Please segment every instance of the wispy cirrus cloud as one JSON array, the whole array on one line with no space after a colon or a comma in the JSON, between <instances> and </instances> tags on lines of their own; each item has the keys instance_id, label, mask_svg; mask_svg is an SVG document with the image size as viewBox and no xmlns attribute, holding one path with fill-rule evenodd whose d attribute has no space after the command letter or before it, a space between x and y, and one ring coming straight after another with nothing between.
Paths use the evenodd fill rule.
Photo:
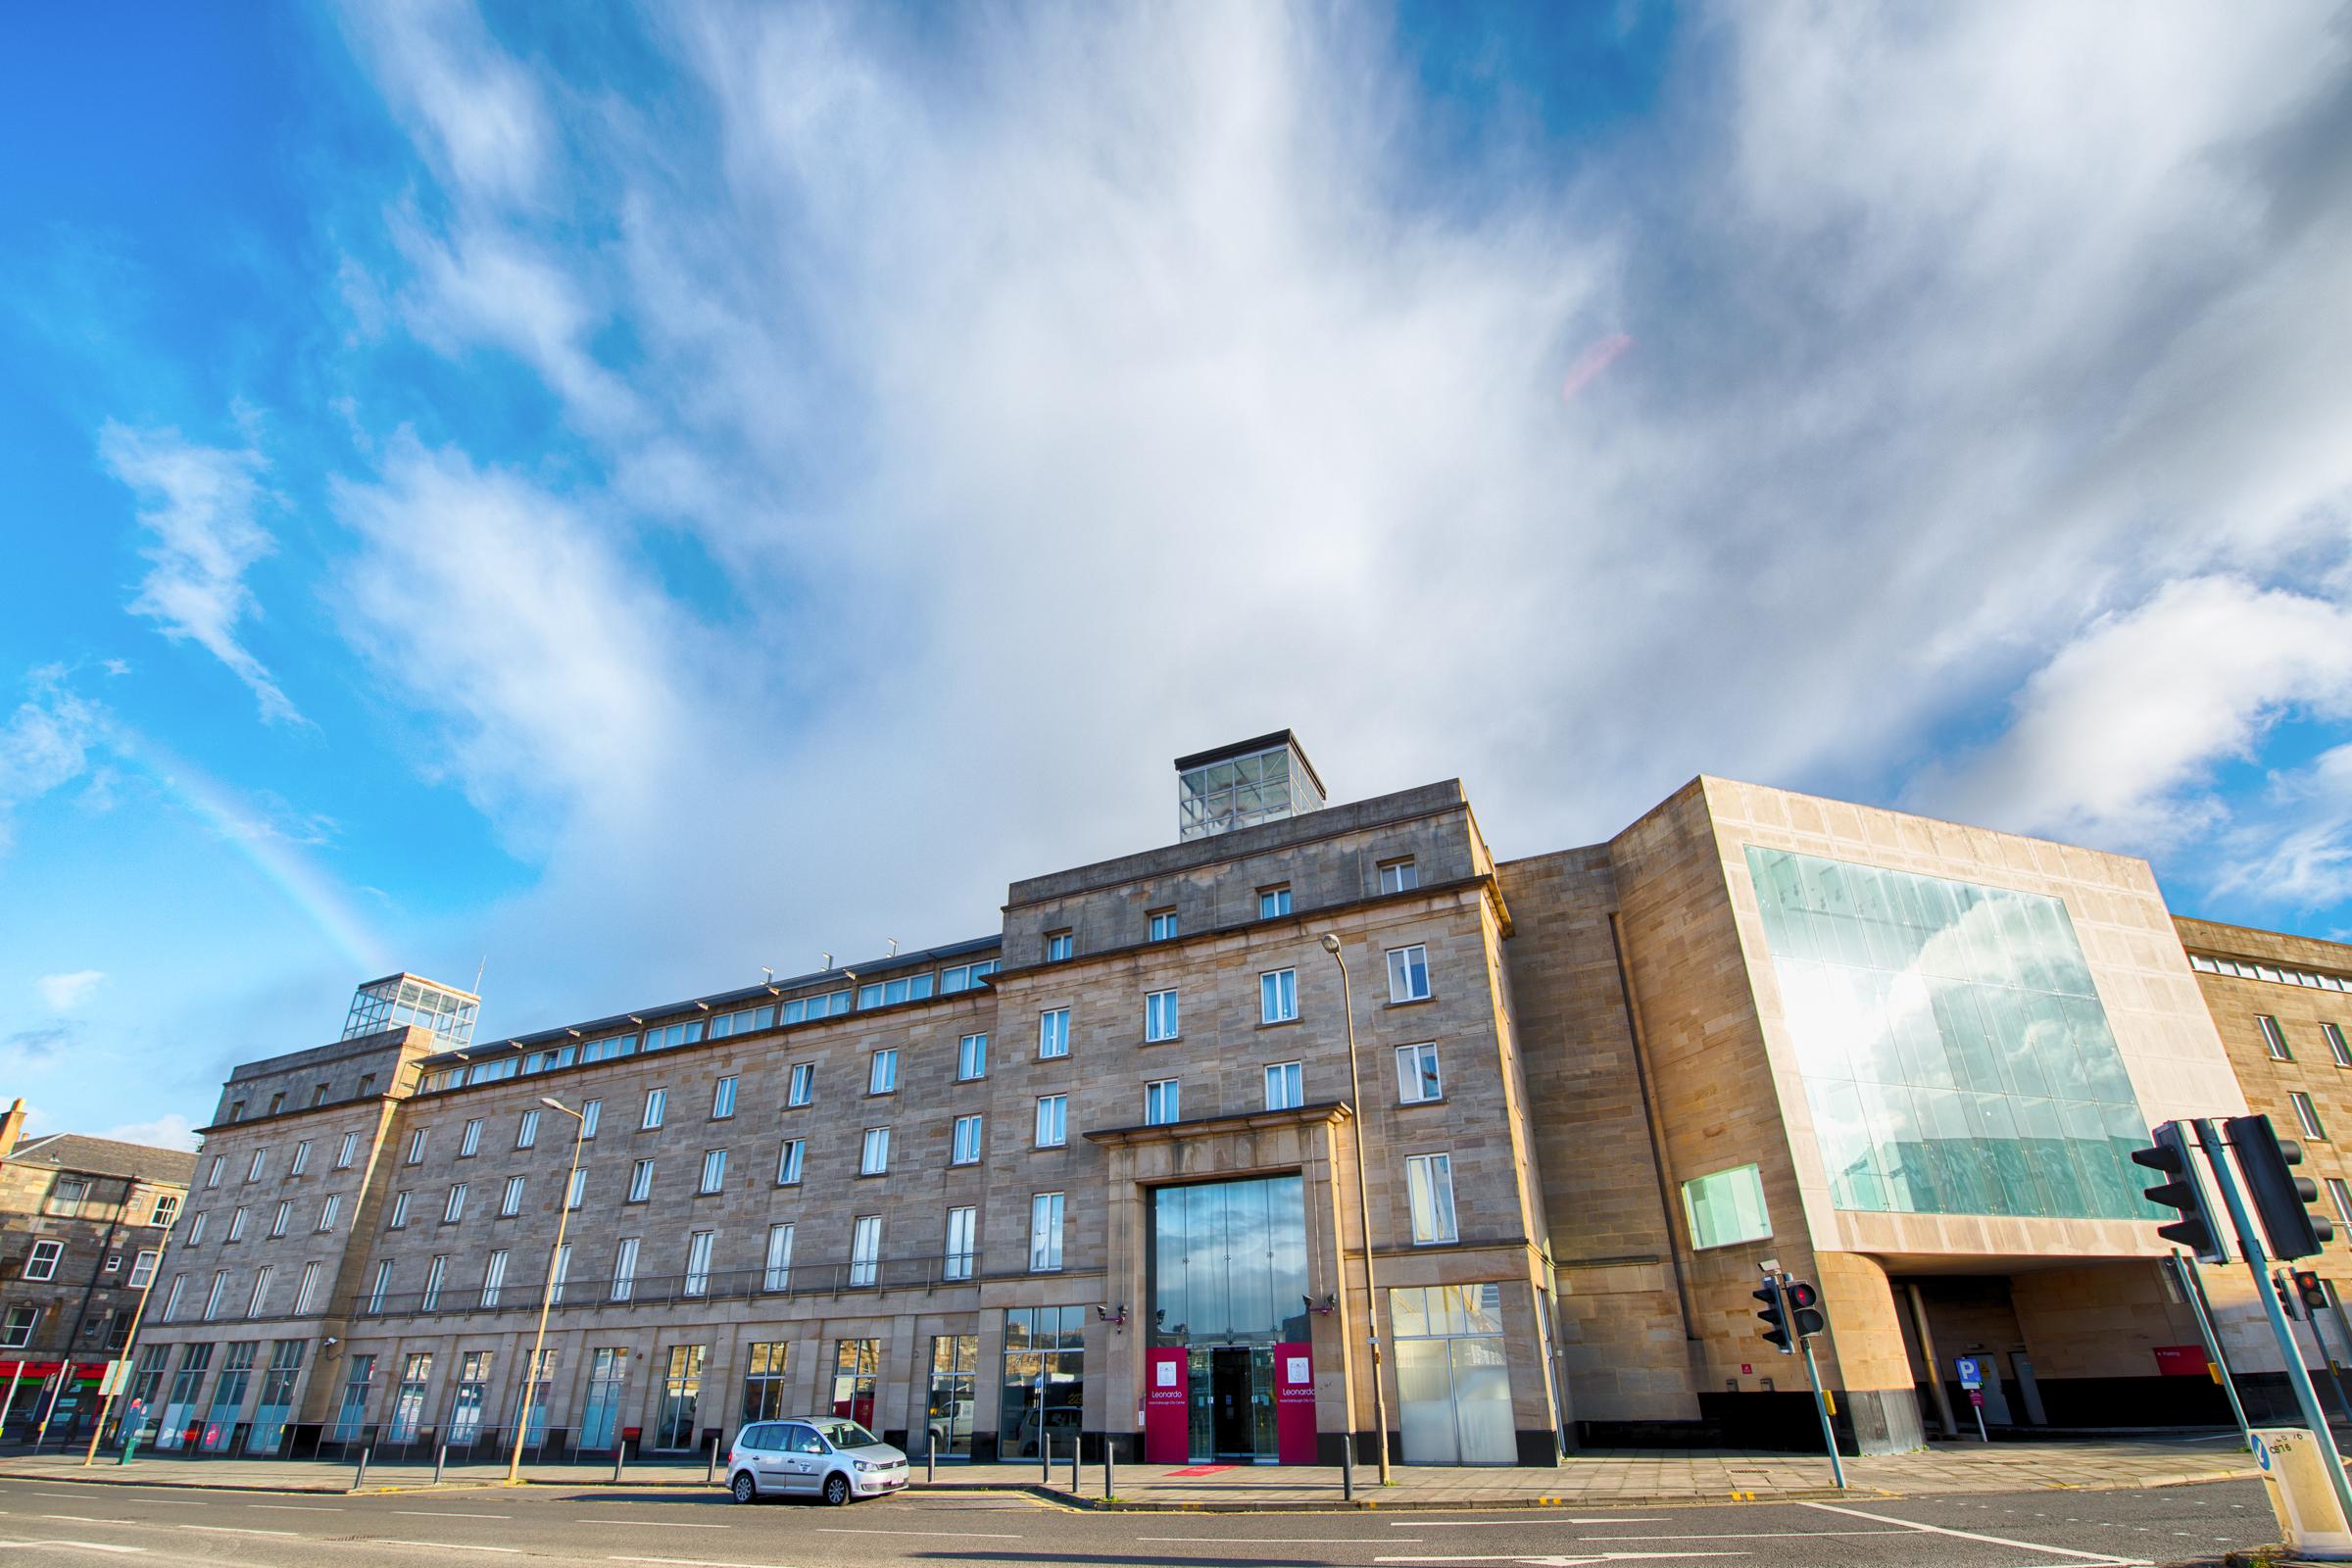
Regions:
<instances>
[{"instance_id":1,"label":"wispy cirrus cloud","mask_svg":"<svg viewBox=\"0 0 2352 1568\"><path fill-rule=\"evenodd\" d=\"M6 852L13 838L13 815L21 808L81 776L88 768L92 750L100 741L104 725L103 710L72 691L63 665L38 668L29 676L27 696L0 726L0 852Z\"/></svg>"},{"instance_id":2,"label":"wispy cirrus cloud","mask_svg":"<svg viewBox=\"0 0 2352 1568\"><path fill-rule=\"evenodd\" d=\"M36 982L36 989L44 1004L51 1012L62 1013L74 1010L89 998L106 978L105 973L94 968L42 976Z\"/></svg>"}]
</instances>

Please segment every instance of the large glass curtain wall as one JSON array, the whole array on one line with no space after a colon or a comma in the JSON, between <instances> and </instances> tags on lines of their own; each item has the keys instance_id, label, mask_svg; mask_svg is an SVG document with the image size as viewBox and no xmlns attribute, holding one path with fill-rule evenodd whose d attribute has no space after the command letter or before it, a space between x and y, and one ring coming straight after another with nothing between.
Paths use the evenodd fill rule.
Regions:
<instances>
[{"instance_id":1,"label":"large glass curtain wall","mask_svg":"<svg viewBox=\"0 0 2352 1568\"><path fill-rule=\"evenodd\" d=\"M2133 1218L2152 1215L2127 1155L2146 1139L2141 1113L2065 907L2057 899L1749 846L1745 852L1836 1207L1871 1211Z\"/></svg>"},{"instance_id":2,"label":"large glass curtain wall","mask_svg":"<svg viewBox=\"0 0 2352 1568\"><path fill-rule=\"evenodd\" d=\"M1166 1347L1217 1345L1263 1346L1305 1341L1308 1283L1303 1179L1295 1175L1154 1189L1151 1256L1152 1345Z\"/></svg>"}]
</instances>

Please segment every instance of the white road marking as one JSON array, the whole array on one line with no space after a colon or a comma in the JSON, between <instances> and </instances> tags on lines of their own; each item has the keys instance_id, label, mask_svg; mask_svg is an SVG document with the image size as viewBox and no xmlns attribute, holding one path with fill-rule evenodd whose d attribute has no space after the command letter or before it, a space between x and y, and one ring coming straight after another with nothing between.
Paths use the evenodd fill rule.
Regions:
<instances>
[{"instance_id":1,"label":"white road marking","mask_svg":"<svg viewBox=\"0 0 2352 1568\"><path fill-rule=\"evenodd\" d=\"M297 1532L291 1531L250 1528L208 1526L191 1526L176 1527L183 1531L207 1533L221 1533L248 1536L261 1536L293 1538L298 1536Z\"/></svg>"},{"instance_id":2,"label":"white road marking","mask_svg":"<svg viewBox=\"0 0 2352 1568\"><path fill-rule=\"evenodd\" d=\"M681 1559L662 1557L625 1556L612 1556L606 1560L616 1562L662 1565L671 1568L783 1568L783 1565L739 1563L703 1559Z\"/></svg>"},{"instance_id":3,"label":"white road marking","mask_svg":"<svg viewBox=\"0 0 2352 1568\"><path fill-rule=\"evenodd\" d=\"M116 1524L122 1522L90 1516L79 1516L56 1514L42 1514L35 1517L53 1520L101 1524Z\"/></svg>"},{"instance_id":4,"label":"white road marking","mask_svg":"<svg viewBox=\"0 0 2352 1568\"><path fill-rule=\"evenodd\" d=\"M1902 1530L1887 1529L1884 1530L1845 1530L1728 1533L1712 1534L1625 1534L1585 1537L1586 1541L1592 1543L1620 1541L1701 1541L1742 1539L1760 1539L1764 1540L1891 1536L1905 1534Z\"/></svg>"},{"instance_id":5,"label":"white road marking","mask_svg":"<svg viewBox=\"0 0 2352 1568\"><path fill-rule=\"evenodd\" d=\"M2046 1553L2076 1561L2103 1564L2115 1568L2143 1560L2103 1553L2093 1553L2017 1540L1956 1530L1824 1502L1800 1501L1797 1505L1884 1524L1899 1525L1914 1531Z\"/></svg>"},{"instance_id":6,"label":"white road marking","mask_svg":"<svg viewBox=\"0 0 2352 1568\"><path fill-rule=\"evenodd\" d=\"M1016 1534L995 1534L959 1531L915 1531L848 1527L813 1527L819 1533L929 1537L942 1537L952 1539L975 1539L1019 1540L1025 1538Z\"/></svg>"},{"instance_id":7,"label":"white road marking","mask_svg":"<svg viewBox=\"0 0 2352 1568\"><path fill-rule=\"evenodd\" d=\"M1584 1565L1624 1561L1749 1555L1745 1552L1693 1551L1690 1552L1664 1552L1546 1554L1515 1553L1469 1556L1457 1554L1427 1556L1382 1556L1374 1558L1375 1563L1431 1563L1496 1562L1526 1565L1530 1568L1580 1568Z\"/></svg>"},{"instance_id":8,"label":"white road marking","mask_svg":"<svg viewBox=\"0 0 2352 1568\"><path fill-rule=\"evenodd\" d=\"M0 1545L23 1546L65 1547L120 1554L143 1554L146 1548L135 1546L83 1542L63 1539L45 1540L27 1540L0 1539Z\"/></svg>"},{"instance_id":9,"label":"white road marking","mask_svg":"<svg viewBox=\"0 0 2352 1568\"><path fill-rule=\"evenodd\" d=\"M499 1520L510 1520L512 1516L496 1514L440 1509L432 1510L387 1510L393 1514L426 1517L473 1518Z\"/></svg>"},{"instance_id":10,"label":"white road marking","mask_svg":"<svg viewBox=\"0 0 2352 1568\"><path fill-rule=\"evenodd\" d=\"M1388 1538L1385 1543L1378 1538L1298 1538L1282 1537L1260 1538L1191 1537L1140 1537L1134 1539L1140 1543L1240 1544L1421 1544L1420 1538Z\"/></svg>"},{"instance_id":11,"label":"white road marking","mask_svg":"<svg viewBox=\"0 0 2352 1568\"><path fill-rule=\"evenodd\" d=\"M1642 1522L1637 1516L1591 1517L1559 1517L1544 1516L1525 1519L1480 1521L1466 1521L1428 1519L1400 1519L1388 1521L1390 1528L1519 1528L1531 1524L1604 1525L1632 1524Z\"/></svg>"},{"instance_id":12,"label":"white road marking","mask_svg":"<svg viewBox=\"0 0 2352 1568\"><path fill-rule=\"evenodd\" d=\"M361 1538L371 1544L392 1544L422 1547L433 1549L458 1549L509 1554L518 1554L521 1548L448 1543L423 1542L395 1538Z\"/></svg>"},{"instance_id":13,"label":"white road marking","mask_svg":"<svg viewBox=\"0 0 2352 1568\"><path fill-rule=\"evenodd\" d=\"M678 1528L726 1529L733 1527L724 1524L692 1522L613 1516L574 1516L574 1522L582 1522L612 1525L625 1524L669 1529Z\"/></svg>"},{"instance_id":14,"label":"white road marking","mask_svg":"<svg viewBox=\"0 0 2352 1568\"><path fill-rule=\"evenodd\" d=\"M342 1505L314 1505L250 1504L255 1509L277 1511L342 1511Z\"/></svg>"}]
</instances>

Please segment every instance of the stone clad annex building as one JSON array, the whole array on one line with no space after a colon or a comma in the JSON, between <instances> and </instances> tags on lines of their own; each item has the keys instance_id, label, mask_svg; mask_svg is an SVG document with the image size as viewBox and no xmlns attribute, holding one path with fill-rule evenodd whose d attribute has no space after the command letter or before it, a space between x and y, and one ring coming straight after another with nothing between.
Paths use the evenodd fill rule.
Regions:
<instances>
[{"instance_id":1,"label":"stone clad annex building","mask_svg":"<svg viewBox=\"0 0 2352 1568\"><path fill-rule=\"evenodd\" d=\"M1820 1284L1832 1327L1818 1345L1846 1439L1866 1450L1909 1446L1948 1421L1952 1355L1987 1359L1997 1421L2065 1425L2209 1416L2219 1394L2180 1353L2198 1339L2127 1156L2152 1122L2182 1114L2328 1115L2352 1009L2352 950L2173 919L2143 861L1706 777L1602 844L1498 863L1455 781L1337 805L1285 732L1179 760L1179 842L1012 885L997 934L480 1045L471 996L406 974L363 986L340 1041L236 1067L221 1095L137 1346L131 1389L163 1447L308 1453L323 1442L506 1441L518 1419L550 1450L699 1451L748 1419L829 1407L920 1453L993 1459L1113 1443L1123 1458L1328 1462L1374 1431L1372 1319L1395 1453L1406 1462L1548 1463L1579 1446L1806 1434L1802 1368L1759 1342L1750 1295L1762 1257ZM2234 1366L2276 1372L2244 1276L2205 1271ZM2331 1147L2304 1121L2314 1170L2349 1204ZM551 1261L555 1300L541 1363L523 1375Z\"/></svg>"}]
</instances>

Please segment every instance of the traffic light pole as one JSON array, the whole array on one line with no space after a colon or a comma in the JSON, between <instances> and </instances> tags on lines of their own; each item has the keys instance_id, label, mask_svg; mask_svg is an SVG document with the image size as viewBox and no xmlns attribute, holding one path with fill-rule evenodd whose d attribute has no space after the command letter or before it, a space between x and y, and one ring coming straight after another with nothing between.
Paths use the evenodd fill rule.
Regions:
<instances>
[{"instance_id":1,"label":"traffic light pole","mask_svg":"<svg viewBox=\"0 0 2352 1568\"><path fill-rule=\"evenodd\" d=\"M2169 1259L2180 1284L2182 1293L2194 1315L2214 1376L2224 1390L2248 1451L2253 1451L2250 1427L2212 1322L2209 1305L2193 1259L2177 1250Z\"/></svg>"},{"instance_id":2,"label":"traffic light pole","mask_svg":"<svg viewBox=\"0 0 2352 1568\"><path fill-rule=\"evenodd\" d=\"M1842 1491L1847 1486L1833 1427L1824 1397L1815 1357L1809 1336L1799 1340L1813 1400L1831 1462L1836 1486Z\"/></svg>"},{"instance_id":3,"label":"traffic light pole","mask_svg":"<svg viewBox=\"0 0 2352 1568\"><path fill-rule=\"evenodd\" d=\"M2337 1500L2346 1520L2352 1520L2352 1478L2347 1477L2342 1460L2279 1301L2268 1276L2268 1256L2258 1228L2251 1222L2236 1176L2218 1132L2208 1118L2196 1118L2193 1123L2198 1143L2203 1147L2240 1245L2241 1251L2284 1361L2287 1378L2305 1423L2314 1436Z\"/></svg>"},{"instance_id":4,"label":"traffic light pole","mask_svg":"<svg viewBox=\"0 0 2352 1568\"><path fill-rule=\"evenodd\" d=\"M2352 1421L2352 1400L2347 1399L2346 1391L2330 1357L2313 1304L2303 1299L2291 1269L2274 1269L2272 1276L2275 1285L2280 1293L2293 1293L2308 1322L2320 1356L2322 1368L2327 1372L2338 1406L2346 1415L2348 1421ZM2299 1359L2299 1344L2296 1351Z\"/></svg>"}]
</instances>

